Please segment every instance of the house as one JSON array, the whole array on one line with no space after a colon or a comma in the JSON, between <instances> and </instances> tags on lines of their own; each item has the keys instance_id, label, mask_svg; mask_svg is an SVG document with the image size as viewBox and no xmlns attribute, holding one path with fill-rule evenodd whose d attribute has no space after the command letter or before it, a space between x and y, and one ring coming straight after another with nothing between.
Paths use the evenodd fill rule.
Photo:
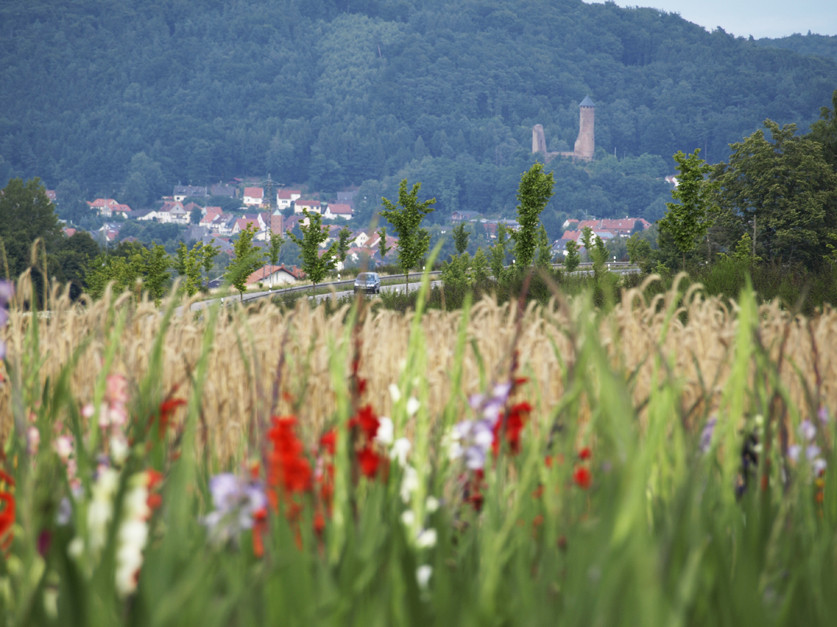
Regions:
<instances>
[{"instance_id":1,"label":"house","mask_svg":"<svg viewBox=\"0 0 837 627\"><path fill-rule=\"evenodd\" d=\"M203 226L210 226L220 221L223 215L222 207L214 206L209 206L205 208L200 224Z\"/></svg>"},{"instance_id":2,"label":"house","mask_svg":"<svg viewBox=\"0 0 837 627\"><path fill-rule=\"evenodd\" d=\"M210 186L209 193L211 196L215 196L233 198L237 197L238 190L235 186L228 184L224 184L220 183Z\"/></svg>"},{"instance_id":3,"label":"house","mask_svg":"<svg viewBox=\"0 0 837 627\"><path fill-rule=\"evenodd\" d=\"M337 202L343 204L348 204L353 210L354 206L355 199L358 193L358 189L349 189L351 190L337 191Z\"/></svg>"},{"instance_id":4,"label":"house","mask_svg":"<svg viewBox=\"0 0 837 627\"><path fill-rule=\"evenodd\" d=\"M47 189L45 191L47 197L53 205L57 205L57 195L55 190Z\"/></svg>"},{"instance_id":5,"label":"house","mask_svg":"<svg viewBox=\"0 0 837 627\"><path fill-rule=\"evenodd\" d=\"M261 206L264 200L264 190L260 187L247 187L244 189L243 200L243 204L247 206Z\"/></svg>"},{"instance_id":6,"label":"house","mask_svg":"<svg viewBox=\"0 0 837 627\"><path fill-rule=\"evenodd\" d=\"M99 198L91 202L87 203L89 207L97 212L100 216L107 217L113 217L114 214L121 214L122 216L127 218L132 210L128 205L118 203L115 199L109 198Z\"/></svg>"},{"instance_id":7,"label":"house","mask_svg":"<svg viewBox=\"0 0 837 627\"><path fill-rule=\"evenodd\" d=\"M275 287L279 285L285 285L292 284L304 278L304 274L298 267L287 267L283 265L278 266L267 264L247 277L245 284L249 286L258 284L262 284L265 287Z\"/></svg>"},{"instance_id":8,"label":"house","mask_svg":"<svg viewBox=\"0 0 837 627\"><path fill-rule=\"evenodd\" d=\"M479 212L462 210L463 211L456 211L452 212L451 217L451 222L455 224L472 221L476 221L482 218L482 216Z\"/></svg>"},{"instance_id":9,"label":"house","mask_svg":"<svg viewBox=\"0 0 837 627\"><path fill-rule=\"evenodd\" d=\"M190 216L181 202L177 201L165 201L163 205L156 213L156 220L161 223L188 224Z\"/></svg>"},{"instance_id":10,"label":"house","mask_svg":"<svg viewBox=\"0 0 837 627\"><path fill-rule=\"evenodd\" d=\"M301 214L305 209L311 213L322 213L320 201L314 200L309 200L297 199L294 204L294 214Z\"/></svg>"},{"instance_id":11,"label":"house","mask_svg":"<svg viewBox=\"0 0 837 627\"><path fill-rule=\"evenodd\" d=\"M256 240L258 238L258 233L264 229L264 224L261 220L259 214L254 215L247 215L236 219L233 225L231 233L232 235L236 235L242 231L246 230L249 226L253 227L257 234Z\"/></svg>"},{"instance_id":12,"label":"house","mask_svg":"<svg viewBox=\"0 0 837 627\"><path fill-rule=\"evenodd\" d=\"M353 213L352 208L349 204L334 203L326 206L323 217L327 219L332 219L341 218L347 220L351 219Z\"/></svg>"},{"instance_id":13,"label":"house","mask_svg":"<svg viewBox=\"0 0 837 627\"><path fill-rule=\"evenodd\" d=\"M77 231L78 230L72 227L65 227L62 229L65 235L69 238L73 236Z\"/></svg>"},{"instance_id":14,"label":"house","mask_svg":"<svg viewBox=\"0 0 837 627\"><path fill-rule=\"evenodd\" d=\"M293 215L287 217L283 219L283 224L282 224L284 232L289 232L296 228L299 224L304 222L304 216L300 215Z\"/></svg>"},{"instance_id":15,"label":"house","mask_svg":"<svg viewBox=\"0 0 837 627\"><path fill-rule=\"evenodd\" d=\"M301 191L296 189L279 189L276 193L276 204L279 209L289 209L292 203L301 197Z\"/></svg>"},{"instance_id":16,"label":"house","mask_svg":"<svg viewBox=\"0 0 837 627\"><path fill-rule=\"evenodd\" d=\"M179 185L174 187L173 194L173 200L181 202L189 197L200 197L202 198L208 196L208 192L206 187L194 186L189 185L185 186Z\"/></svg>"},{"instance_id":17,"label":"house","mask_svg":"<svg viewBox=\"0 0 837 627\"><path fill-rule=\"evenodd\" d=\"M594 233L607 232L614 236L626 237L630 235L641 227L641 231L647 229L652 225L643 218L635 218L627 217L623 219L596 219L582 220L570 219L565 221L563 225L563 229L581 231L586 227L592 229Z\"/></svg>"}]
</instances>

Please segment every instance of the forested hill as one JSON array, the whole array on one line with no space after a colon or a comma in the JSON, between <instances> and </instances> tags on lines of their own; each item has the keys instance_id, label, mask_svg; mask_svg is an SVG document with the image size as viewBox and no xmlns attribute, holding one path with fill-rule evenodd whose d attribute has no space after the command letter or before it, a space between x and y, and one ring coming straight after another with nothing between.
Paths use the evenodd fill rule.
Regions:
<instances>
[{"instance_id":1,"label":"forested hill","mask_svg":"<svg viewBox=\"0 0 837 627\"><path fill-rule=\"evenodd\" d=\"M499 210L513 205L519 176L531 161L532 125L543 124L549 150L571 150L578 130L578 103L587 95L596 103L596 162L620 161L657 176L673 170L672 153L700 147L707 161L726 160L729 144L754 131L766 117L807 130L837 86L837 61L764 46L717 30L711 33L670 13L569 0L100 0L5 0L0 6L0 178L40 176L51 188L72 181L90 195L111 194L134 206L144 206L179 182L201 184L245 175L272 176L274 181L328 191L363 183L371 199L400 175L416 176L439 201L437 216L455 209ZM627 192L581 182L566 185L556 197L599 214L633 211L648 198L624 206ZM572 165L558 164L557 180L573 180Z\"/></svg>"}]
</instances>

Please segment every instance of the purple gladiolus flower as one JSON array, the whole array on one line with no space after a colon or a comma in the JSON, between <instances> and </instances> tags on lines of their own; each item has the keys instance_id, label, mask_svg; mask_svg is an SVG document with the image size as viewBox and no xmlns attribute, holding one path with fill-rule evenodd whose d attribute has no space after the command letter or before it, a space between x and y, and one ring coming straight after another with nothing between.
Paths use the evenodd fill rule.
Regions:
<instances>
[{"instance_id":1,"label":"purple gladiolus flower","mask_svg":"<svg viewBox=\"0 0 837 627\"><path fill-rule=\"evenodd\" d=\"M717 422L717 417L714 416L708 419L701 433L700 446L701 453L707 453L710 447L712 439Z\"/></svg>"},{"instance_id":2,"label":"purple gladiolus flower","mask_svg":"<svg viewBox=\"0 0 837 627\"><path fill-rule=\"evenodd\" d=\"M253 527L255 514L267 506L267 500L263 487L260 482L248 480L231 473L223 473L210 478L210 489L214 510L207 515L203 520L208 529L213 542L222 543L235 539L242 531Z\"/></svg>"},{"instance_id":3,"label":"purple gladiolus flower","mask_svg":"<svg viewBox=\"0 0 837 627\"><path fill-rule=\"evenodd\" d=\"M14 293L13 284L7 281L0 281L0 326L5 325L8 319L8 305ZM0 341L0 359L4 359L6 354L6 347L4 342Z\"/></svg>"}]
</instances>

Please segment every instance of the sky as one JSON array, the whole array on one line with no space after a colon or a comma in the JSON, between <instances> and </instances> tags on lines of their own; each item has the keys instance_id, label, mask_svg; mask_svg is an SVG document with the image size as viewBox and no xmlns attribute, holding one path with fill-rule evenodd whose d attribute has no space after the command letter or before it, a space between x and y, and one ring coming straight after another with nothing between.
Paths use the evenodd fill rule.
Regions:
<instances>
[{"instance_id":1,"label":"sky","mask_svg":"<svg viewBox=\"0 0 837 627\"><path fill-rule=\"evenodd\" d=\"M777 38L799 33L804 35L809 32L821 35L837 35L837 1L833 0L626 0L616 0L616 4L623 7L652 7L671 13L677 13L686 20L701 25L710 32L719 26L727 33L737 36L760 38L764 37ZM584 0L590 3L598 0Z\"/></svg>"}]
</instances>

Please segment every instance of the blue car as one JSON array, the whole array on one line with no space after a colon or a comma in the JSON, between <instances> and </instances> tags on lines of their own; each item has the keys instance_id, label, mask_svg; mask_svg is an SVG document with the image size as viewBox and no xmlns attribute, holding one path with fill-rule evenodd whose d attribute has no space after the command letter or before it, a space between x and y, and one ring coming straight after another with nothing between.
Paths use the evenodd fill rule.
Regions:
<instances>
[{"instance_id":1,"label":"blue car","mask_svg":"<svg viewBox=\"0 0 837 627\"><path fill-rule=\"evenodd\" d=\"M379 294L381 282L378 273L372 272L362 272L357 275L354 284L354 292L362 291L366 293Z\"/></svg>"}]
</instances>

